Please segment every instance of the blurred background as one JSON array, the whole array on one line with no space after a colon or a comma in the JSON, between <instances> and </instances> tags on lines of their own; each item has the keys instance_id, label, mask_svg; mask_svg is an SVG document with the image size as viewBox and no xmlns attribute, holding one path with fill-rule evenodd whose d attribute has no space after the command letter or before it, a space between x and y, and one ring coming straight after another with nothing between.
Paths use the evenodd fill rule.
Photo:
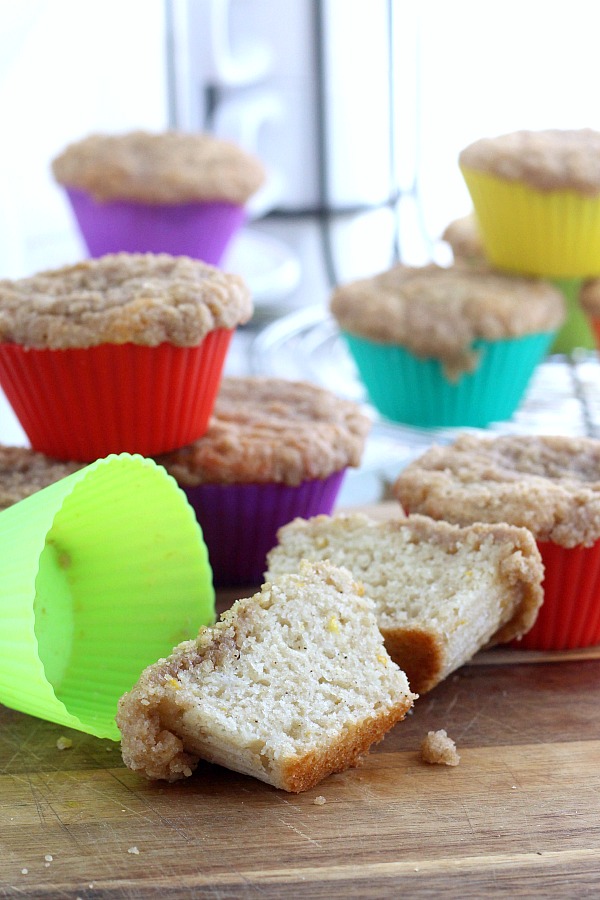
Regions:
<instances>
[{"instance_id":1,"label":"blurred background","mask_svg":"<svg viewBox=\"0 0 600 900\"><path fill-rule=\"evenodd\" d=\"M312 378L359 400L361 390L319 318L334 284L380 271L397 260L412 264L452 262L450 249L439 239L448 222L469 212L471 204L457 164L459 150L478 137L520 129L600 127L600 109L596 101L597 37L594 6L585 0L548 4L534 0L510 0L492 5L470 0L368 0L23 0L0 0L0 98L3 164L0 168L0 277L18 277L75 261L86 255L64 195L51 177L50 162L65 145L90 133L175 128L209 131L231 138L260 157L269 169L268 183L252 200L249 220L228 251L223 267L246 277L255 297L255 317L238 338L226 368L235 375L249 370ZM7 429L7 410L0 404L0 425L4 439L20 440L18 429ZM392 453L404 453L414 437L403 444L395 430Z\"/></svg>"},{"instance_id":2,"label":"blurred background","mask_svg":"<svg viewBox=\"0 0 600 900\"><path fill-rule=\"evenodd\" d=\"M448 261L448 251L438 240L447 222L468 212L471 205L456 163L460 149L476 138L521 128L600 126L600 111L595 100L597 38L593 6L583 0L550 4L509 0L493 7L470 0L423 0L418 4L397 0L186 0L19 0L0 0L0 98L3 165L0 170L0 275L13 277L77 259L84 253L64 197L50 176L50 161L66 144L94 131L118 132L135 128L160 129L168 126L211 131L231 137L260 156L269 168L269 183L252 204L252 219L226 264L245 271L257 287L257 312L276 312L322 300L332 279L344 280L383 269L395 255L407 262Z\"/></svg>"}]
</instances>

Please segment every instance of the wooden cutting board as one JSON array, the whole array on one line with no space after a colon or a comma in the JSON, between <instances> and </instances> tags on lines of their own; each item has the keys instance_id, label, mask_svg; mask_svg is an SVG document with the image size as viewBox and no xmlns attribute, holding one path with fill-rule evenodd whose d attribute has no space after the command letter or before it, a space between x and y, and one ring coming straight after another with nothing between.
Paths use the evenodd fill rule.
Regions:
<instances>
[{"instance_id":1,"label":"wooden cutting board","mask_svg":"<svg viewBox=\"0 0 600 900\"><path fill-rule=\"evenodd\" d=\"M600 647L572 653L536 654L502 648L480 655L416 703L413 713L372 750L361 767L329 778L307 793L293 796L242 775L206 765L184 784L166 785L148 783L122 766L119 746L0 707L0 898L185 898L378 897L483 897L496 892L512 897L592 897L600 894ZM462 759L458 767L430 766L419 761L418 747L427 730L445 728L456 741ZM61 736L72 739L71 749L57 749ZM230 605L231 593L219 596L220 608Z\"/></svg>"}]
</instances>

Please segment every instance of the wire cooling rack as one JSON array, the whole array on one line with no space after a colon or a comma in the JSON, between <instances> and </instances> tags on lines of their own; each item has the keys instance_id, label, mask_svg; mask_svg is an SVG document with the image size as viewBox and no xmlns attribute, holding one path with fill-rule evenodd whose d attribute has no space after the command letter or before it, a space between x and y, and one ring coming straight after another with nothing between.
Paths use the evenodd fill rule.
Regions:
<instances>
[{"instance_id":1,"label":"wire cooling rack","mask_svg":"<svg viewBox=\"0 0 600 900\"><path fill-rule=\"evenodd\" d=\"M550 355L537 368L519 407L510 420L493 423L486 429L420 429L384 420L369 404L354 363L339 333L336 323L322 306L310 306L272 322L254 338L250 354L252 373L310 381L327 388L338 395L361 403L372 419L373 425L360 470L348 475L346 492L342 501L351 504L375 501L386 496L388 487L402 467L434 443L449 443L459 432L519 434L529 433L600 437L600 356L594 351L577 350L569 355Z\"/></svg>"}]
</instances>

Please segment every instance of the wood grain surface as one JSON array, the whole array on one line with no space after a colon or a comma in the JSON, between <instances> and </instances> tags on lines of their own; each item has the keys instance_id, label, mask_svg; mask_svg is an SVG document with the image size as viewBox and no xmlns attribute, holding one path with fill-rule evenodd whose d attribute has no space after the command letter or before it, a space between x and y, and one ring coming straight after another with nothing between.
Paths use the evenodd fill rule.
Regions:
<instances>
[{"instance_id":1,"label":"wood grain surface","mask_svg":"<svg viewBox=\"0 0 600 900\"><path fill-rule=\"evenodd\" d=\"M236 773L205 764L187 782L173 785L150 783L124 768L117 745L0 707L0 898L187 898L329 898L336 897L479 898L498 894L510 897L600 897L600 647L576 654L535 654L507 649L484 653L416 702L413 713L372 750L361 767L331 777L303 795L291 795ZM456 742L462 759L456 768L421 763L417 749L428 730L445 728ZM72 748L59 751L57 741L63 736L72 739ZM221 609L231 602L231 594L220 595Z\"/></svg>"}]
</instances>

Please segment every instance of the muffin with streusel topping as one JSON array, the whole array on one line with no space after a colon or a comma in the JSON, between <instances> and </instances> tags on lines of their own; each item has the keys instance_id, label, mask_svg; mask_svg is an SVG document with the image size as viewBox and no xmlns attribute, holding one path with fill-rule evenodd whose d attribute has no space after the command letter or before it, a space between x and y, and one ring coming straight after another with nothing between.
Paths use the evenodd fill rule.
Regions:
<instances>
[{"instance_id":1,"label":"muffin with streusel topping","mask_svg":"<svg viewBox=\"0 0 600 900\"><path fill-rule=\"evenodd\" d=\"M64 188L91 256L95 257L119 251L167 253L193 257L215 265L219 264L231 240L245 221L247 202L265 182L266 172L260 160L234 143L209 134L170 130L154 133L139 130L120 134L93 134L68 145L51 163L54 177Z\"/></svg>"},{"instance_id":2,"label":"muffin with streusel topping","mask_svg":"<svg viewBox=\"0 0 600 900\"><path fill-rule=\"evenodd\" d=\"M27 447L0 445L0 511L5 509L80 469L83 464L56 460L34 451Z\"/></svg>"},{"instance_id":3,"label":"muffin with streusel topping","mask_svg":"<svg viewBox=\"0 0 600 900\"><path fill-rule=\"evenodd\" d=\"M462 265L445 268L434 265L415 267L398 265L379 275L336 287L331 299L331 310L340 327L372 403L387 419L421 427L462 426L484 426L493 421L508 419L516 410L537 363L542 359L564 317L564 303L560 291L546 282L479 270Z\"/></svg>"},{"instance_id":4,"label":"muffin with streusel topping","mask_svg":"<svg viewBox=\"0 0 600 900\"><path fill-rule=\"evenodd\" d=\"M476 522L498 523L503 522L528 528L536 538L545 567L544 600L534 627L523 637L520 646L530 649L563 649L587 646L600 642L600 439L547 435L514 435L491 438L462 434L449 446L434 446L404 469L395 482L393 491L406 513L418 513L464 526Z\"/></svg>"},{"instance_id":5,"label":"muffin with streusel topping","mask_svg":"<svg viewBox=\"0 0 600 900\"><path fill-rule=\"evenodd\" d=\"M251 294L242 279L193 259L162 254L121 254L114 254L13 281L0 281L0 383L34 450L61 460L90 461L114 452L140 453L147 456L172 450L203 435L213 407L231 337L237 325L246 322L252 314Z\"/></svg>"},{"instance_id":6,"label":"muffin with streusel topping","mask_svg":"<svg viewBox=\"0 0 600 900\"><path fill-rule=\"evenodd\" d=\"M208 429L204 436L190 445L156 458L183 488L195 510L207 544L216 586L260 584L262 580L267 552L275 545L277 529L296 517L307 517L332 511L347 468L359 466L371 422L358 405L310 383L263 377L224 377Z\"/></svg>"},{"instance_id":7,"label":"muffin with streusel topping","mask_svg":"<svg viewBox=\"0 0 600 900\"><path fill-rule=\"evenodd\" d=\"M494 137L481 138L463 149L459 156L459 164L473 202L486 255L494 267L518 273L555 278L582 278L600 275L600 133L591 129L569 130L549 129L540 131L522 130Z\"/></svg>"}]
</instances>

